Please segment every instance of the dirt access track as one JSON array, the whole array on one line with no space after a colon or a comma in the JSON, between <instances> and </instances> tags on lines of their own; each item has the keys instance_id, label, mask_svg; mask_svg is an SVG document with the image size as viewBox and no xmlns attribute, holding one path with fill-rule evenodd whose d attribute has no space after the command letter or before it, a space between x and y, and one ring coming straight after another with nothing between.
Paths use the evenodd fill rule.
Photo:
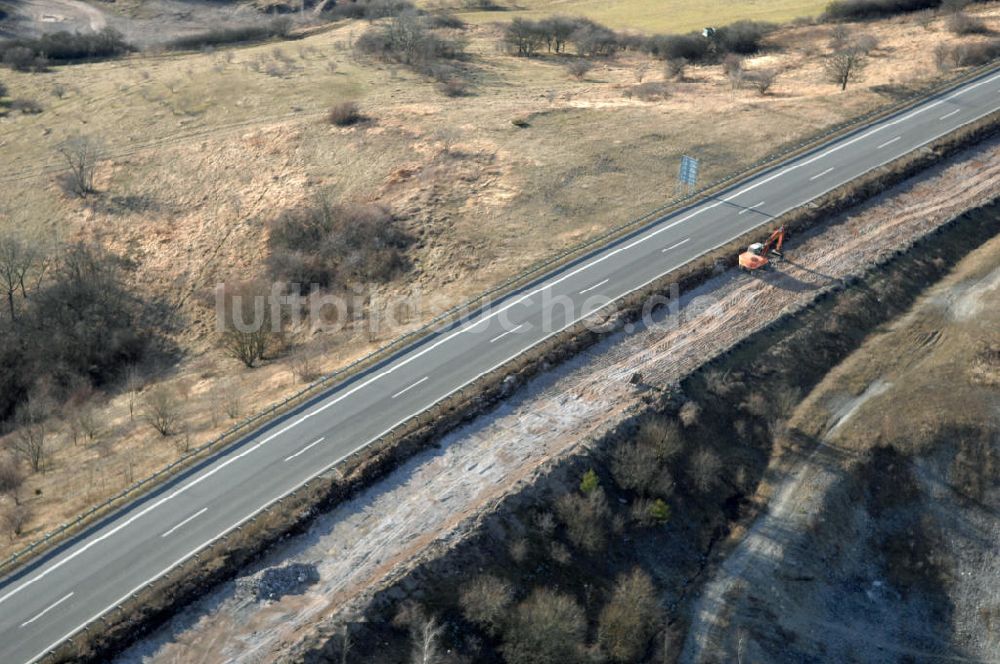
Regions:
<instances>
[{"instance_id":1,"label":"dirt access track","mask_svg":"<svg viewBox=\"0 0 1000 664\"><path fill-rule=\"evenodd\" d=\"M420 563L440 555L468 535L499 502L533 482L554 463L587 449L587 441L596 439L641 406L648 390L629 381L636 372L650 385L671 385L705 362L784 315L801 309L827 290L844 283L967 210L1000 197L1000 140L993 140L961 154L819 228L791 239L787 247L788 258L777 271L755 279L729 269L681 298L681 310L638 332L616 334L564 365L537 378L493 412L446 436L438 448L421 453L382 481L314 522L309 531L274 548L246 574L290 561L316 564L320 580L302 593L263 603L249 602L236 596L233 583L223 584L158 631L120 655L118 662L231 661L236 657L257 662L295 661L330 637L342 622L360 613L375 593L394 584Z\"/></svg>"}]
</instances>

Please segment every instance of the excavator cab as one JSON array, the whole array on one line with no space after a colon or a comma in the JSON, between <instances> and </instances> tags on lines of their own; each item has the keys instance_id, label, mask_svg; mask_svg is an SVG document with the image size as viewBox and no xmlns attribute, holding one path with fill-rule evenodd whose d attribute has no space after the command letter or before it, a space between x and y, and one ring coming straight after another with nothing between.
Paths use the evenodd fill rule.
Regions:
<instances>
[{"instance_id":1,"label":"excavator cab","mask_svg":"<svg viewBox=\"0 0 1000 664\"><path fill-rule=\"evenodd\" d=\"M782 256L781 250L785 237L785 232L784 225L771 234L766 243L754 243L749 246L746 252L741 253L738 258L738 263L740 268L751 272L765 267L770 263L769 254L773 253L777 256Z\"/></svg>"}]
</instances>

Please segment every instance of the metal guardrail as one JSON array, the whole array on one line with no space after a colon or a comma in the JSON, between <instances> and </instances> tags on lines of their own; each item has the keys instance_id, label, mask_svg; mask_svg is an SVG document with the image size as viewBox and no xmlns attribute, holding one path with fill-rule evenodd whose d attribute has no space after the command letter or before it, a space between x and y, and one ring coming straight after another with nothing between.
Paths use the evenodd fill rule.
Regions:
<instances>
[{"instance_id":1,"label":"metal guardrail","mask_svg":"<svg viewBox=\"0 0 1000 664\"><path fill-rule=\"evenodd\" d=\"M206 453L240 441L244 435L288 409L320 396L322 392L376 364L387 360L404 348L445 329L561 266L595 248L638 230L672 210L681 209L710 193L828 142L834 136L864 127L879 119L900 113L928 98L945 92L1000 68L995 61L908 95L904 100L878 108L827 128L797 143L783 146L778 151L699 189L675 198L643 215L536 263L515 276L444 312L419 328L399 337L349 364L311 383L297 392L234 425L208 442L190 450L173 462L56 528L0 562L0 573L9 572L11 568L67 538L79 528L112 511L113 505L121 507L126 499L171 477L178 471L189 466Z\"/></svg>"}]
</instances>

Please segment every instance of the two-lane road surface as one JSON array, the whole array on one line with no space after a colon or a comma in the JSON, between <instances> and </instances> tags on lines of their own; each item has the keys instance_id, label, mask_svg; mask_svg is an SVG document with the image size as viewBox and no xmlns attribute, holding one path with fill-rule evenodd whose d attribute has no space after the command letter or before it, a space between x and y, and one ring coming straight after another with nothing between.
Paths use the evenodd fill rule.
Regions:
<instances>
[{"instance_id":1,"label":"two-lane road surface","mask_svg":"<svg viewBox=\"0 0 1000 664\"><path fill-rule=\"evenodd\" d=\"M279 499L400 423L612 300L641 287L710 250L881 165L1000 108L1000 74L993 72L751 177L698 204L656 220L647 227L545 277L467 321L400 352L388 362L337 387L300 410L279 419L153 495L130 506L60 550L0 583L0 663L13 664L35 661L133 593Z\"/></svg>"}]
</instances>

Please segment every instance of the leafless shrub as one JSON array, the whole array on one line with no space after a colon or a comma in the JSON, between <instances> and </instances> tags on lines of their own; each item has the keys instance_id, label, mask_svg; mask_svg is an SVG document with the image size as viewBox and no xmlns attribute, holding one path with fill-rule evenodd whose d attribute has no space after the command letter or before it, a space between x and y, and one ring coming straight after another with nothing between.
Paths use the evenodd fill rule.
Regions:
<instances>
[{"instance_id":1,"label":"leafless shrub","mask_svg":"<svg viewBox=\"0 0 1000 664\"><path fill-rule=\"evenodd\" d=\"M521 563L526 560L528 552L528 541L524 538L517 538L512 540L508 548L511 558L517 563Z\"/></svg>"},{"instance_id":2,"label":"leafless shrub","mask_svg":"<svg viewBox=\"0 0 1000 664\"><path fill-rule=\"evenodd\" d=\"M24 527L31 518L32 515L30 507L22 503L15 503L13 500L0 502L0 520L12 541L23 534Z\"/></svg>"},{"instance_id":3,"label":"leafless shrub","mask_svg":"<svg viewBox=\"0 0 1000 664\"><path fill-rule=\"evenodd\" d=\"M316 355L305 350L301 350L293 356L289 362L293 374L298 381L305 383L312 383L322 376L322 372Z\"/></svg>"},{"instance_id":4,"label":"leafless shrub","mask_svg":"<svg viewBox=\"0 0 1000 664\"><path fill-rule=\"evenodd\" d=\"M641 660L658 628L661 620L661 612L652 580L642 569L636 568L630 573L619 575L610 600L600 613L598 629L598 643L611 660L617 662L636 662Z\"/></svg>"},{"instance_id":5,"label":"leafless shrub","mask_svg":"<svg viewBox=\"0 0 1000 664\"><path fill-rule=\"evenodd\" d=\"M568 535L573 544L590 553L597 553L605 548L607 540L608 521L610 517L610 511L603 489L597 488L585 496L574 492L565 494L556 501L556 512L566 527Z\"/></svg>"},{"instance_id":6,"label":"leafless shrub","mask_svg":"<svg viewBox=\"0 0 1000 664\"><path fill-rule=\"evenodd\" d=\"M848 26L841 24L836 24L830 29L829 38L829 46L831 50L840 50L846 47L850 41L852 33Z\"/></svg>"},{"instance_id":7,"label":"leafless shrub","mask_svg":"<svg viewBox=\"0 0 1000 664\"><path fill-rule=\"evenodd\" d=\"M549 555L554 561L561 565L568 565L572 560L572 555L568 547L561 542L557 541L553 541L549 543Z\"/></svg>"},{"instance_id":8,"label":"leafless shrub","mask_svg":"<svg viewBox=\"0 0 1000 664\"><path fill-rule=\"evenodd\" d=\"M770 69L763 69L759 70L749 71L744 73L744 81L758 92L762 96L766 95L770 90L776 81L778 74L776 70Z\"/></svg>"},{"instance_id":9,"label":"leafless shrub","mask_svg":"<svg viewBox=\"0 0 1000 664\"><path fill-rule=\"evenodd\" d=\"M463 97L469 94L469 85L462 77L454 76L438 82L437 87L440 92L445 96L451 98Z\"/></svg>"},{"instance_id":10,"label":"leafless shrub","mask_svg":"<svg viewBox=\"0 0 1000 664\"><path fill-rule=\"evenodd\" d=\"M878 39L875 35L868 33L864 33L856 36L853 40L853 47L866 54L869 54L877 49L879 45Z\"/></svg>"},{"instance_id":11,"label":"leafless shrub","mask_svg":"<svg viewBox=\"0 0 1000 664\"><path fill-rule=\"evenodd\" d=\"M958 35L985 34L991 32L984 22L979 18L968 14L963 11L960 11L950 14L946 20L946 28L952 33Z\"/></svg>"},{"instance_id":12,"label":"leafless shrub","mask_svg":"<svg viewBox=\"0 0 1000 664\"><path fill-rule=\"evenodd\" d=\"M513 611L504 633L502 651L507 664L558 664L574 662L580 659L586 631L586 617L582 609L572 597L546 588L538 588Z\"/></svg>"},{"instance_id":13,"label":"leafless shrub","mask_svg":"<svg viewBox=\"0 0 1000 664\"><path fill-rule=\"evenodd\" d=\"M668 98L670 93L670 87L667 83L660 81L648 81L646 82L626 89L626 96L630 97L634 96L642 100L648 102L662 100Z\"/></svg>"},{"instance_id":14,"label":"leafless shrub","mask_svg":"<svg viewBox=\"0 0 1000 664\"><path fill-rule=\"evenodd\" d=\"M43 109L40 103L31 99L20 98L10 101L8 106L11 110L18 111L24 115L33 115L42 113Z\"/></svg>"},{"instance_id":15,"label":"leafless shrub","mask_svg":"<svg viewBox=\"0 0 1000 664\"><path fill-rule=\"evenodd\" d=\"M688 61L683 58L673 58L665 61L664 68L664 75L667 80L672 80L683 81L685 77Z\"/></svg>"},{"instance_id":16,"label":"leafless shrub","mask_svg":"<svg viewBox=\"0 0 1000 664\"><path fill-rule=\"evenodd\" d=\"M273 276L290 284L298 284L305 290L314 284L323 288L345 285L357 281L385 281L408 268L409 264L404 251L411 241L410 237L399 228L395 218L387 209L373 205L337 204L321 195L313 203L284 211L270 225L269 241L271 252L269 261Z\"/></svg>"},{"instance_id":17,"label":"leafless shrub","mask_svg":"<svg viewBox=\"0 0 1000 664\"><path fill-rule=\"evenodd\" d=\"M679 410L678 417L680 421L685 428L689 428L698 424L701 412L701 408L695 401L686 401Z\"/></svg>"},{"instance_id":18,"label":"leafless shrub","mask_svg":"<svg viewBox=\"0 0 1000 664\"><path fill-rule=\"evenodd\" d=\"M336 126L345 127L358 123L364 119L358 104L352 101L335 104L330 110L328 114L328 121Z\"/></svg>"},{"instance_id":19,"label":"leafless shrub","mask_svg":"<svg viewBox=\"0 0 1000 664\"><path fill-rule=\"evenodd\" d=\"M231 379L223 383L220 387L223 409L228 417L235 420L242 416L243 408L243 392L242 388L237 381Z\"/></svg>"},{"instance_id":20,"label":"leafless shrub","mask_svg":"<svg viewBox=\"0 0 1000 664\"><path fill-rule=\"evenodd\" d=\"M69 191L83 197L95 192L94 181L97 163L103 157L104 151L101 143L92 137L83 135L77 135L61 143L57 148L69 169L65 181L66 186Z\"/></svg>"},{"instance_id":21,"label":"leafless shrub","mask_svg":"<svg viewBox=\"0 0 1000 664\"><path fill-rule=\"evenodd\" d=\"M627 442L618 445L613 454L611 462L611 472L616 483L624 489L630 490L643 495L650 493L660 473L660 461L655 445L643 445L636 442Z\"/></svg>"},{"instance_id":22,"label":"leafless shrub","mask_svg":"<svg viewBox=\"0 0 1000 664\"><path fill-rule=\"evenodd\" d=\"M281 320L275 318L274 296L267 284L260 282L248 282L236 284L226 284L220 293L223 311L220 321L222 328L220 339L221 346L227 354L243 363L248 368L252 368L267 356L277 342L281 334Z\"/></svg>"},{"instance_id":23,"label":"leafless shrub","mask_svg":"<svg viewBox=\"0 0 1000 664\"><path fill-rule=\"evenodd\" d=\"M586 60L582 59L576 59L567 66L567 69L571 76L577 80L582 81L593 68L592 64Z\"/></svg>"},{"instance_id":24,"label":"leafless shrub","mask_svg":"<svg viewBox=\"0 0 1000 664\"><path fill-rule=\"evenodd\" d=\"M641 84L651 68L651 64L643 62L639 64L634 71L637 83Z\"/></svg>"},{"instance_id":25,"label":"leafless shrub","mask_svg":"<svg viewBox=\"0 0 1000 664\"><path fill-rule=\"evenodd\" d=\"M692 457L689 468L690 478L695 487L702 493L708 493L718 482L722 464L718 454L708 448L700 448Z\"/></svg>"},{"instance_id":26,"label":"leafless shrub","mask_svg":"<svg viewBox=\"0 0 1000 664\"><path fill-rule=\"evenodd\" d=\"M508 609L514 598L513 588L509 582L491 575L480 575L468 583L460 592L459 603L466 618L472 622L481 626L493 635L499 634Z\"/></svg>"},{"instance_id":27,"label":"leafless shrub","mask_svg":"<svg viewBox=\"0 0 1000 664\"><path fill-rule=\"evenodd\" d=\"M0 456L0 496L5 495L9 495L15 504L20 504L19 495L26 478L16 457L8 453L2 453Z\"/></svg>"},{"instance_id":28,"label":"leafless shrub","mask_svg":"<svg viewBox=\"0 0 1000 664\"><path fill-rule=\"evenodd\" d=\"M683 437L676 424L663 418L657 417L651 417L641 424L637 433L636 440L639 444L655 449L658 457L664 463L670 461L678 455L684 446Z\"/></svg>"},{"instance_id":29,"label":"leafless shrub","mask_svg":"<svg viewBox=\"0 0 1000 664\"><path fill-rule=\"evenodd\" d=\"M147 391L143 400L143 414L145 421L164 437L175 435L179 430L181 404L179 396L176 390L166 385L159 385Z\"/></svg>"}]
</instances>

